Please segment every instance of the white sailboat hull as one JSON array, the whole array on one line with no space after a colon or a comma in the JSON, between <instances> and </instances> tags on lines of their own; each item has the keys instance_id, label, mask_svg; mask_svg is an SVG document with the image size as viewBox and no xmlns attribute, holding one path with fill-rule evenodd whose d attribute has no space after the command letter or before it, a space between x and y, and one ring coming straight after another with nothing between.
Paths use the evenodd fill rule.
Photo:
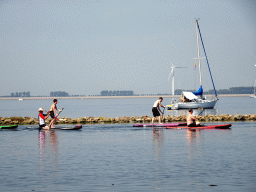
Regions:
<instances>
[{"instance_id":1,"label":"white sailboat hull","mask_svg":"<svg viewBox=\"0 0 256 192\"><path fill-rule=\"evenodd\" d=\"M169 107L171 108L168 109L190 109L188 108L195 109L201 108L206 109L213 109L217 101L217 99L213 100L199 100L191 102L179 102Z\"/></svg>"},{"instance_id":2,"label":"white sailboat hull","mask_svg":"<svg viewBox=\"0 0 256 192\"><path fill-rule=\"evenodd\" d=\"M191 108L193 109L200 108L209 109L213 109L217 101L218 100L210 100L212 101L206 100L201 100L201 103L200 101L192 102L181 103L177 103L178 107L178 109L187 109Z\"/></svg>"}]
</instances>

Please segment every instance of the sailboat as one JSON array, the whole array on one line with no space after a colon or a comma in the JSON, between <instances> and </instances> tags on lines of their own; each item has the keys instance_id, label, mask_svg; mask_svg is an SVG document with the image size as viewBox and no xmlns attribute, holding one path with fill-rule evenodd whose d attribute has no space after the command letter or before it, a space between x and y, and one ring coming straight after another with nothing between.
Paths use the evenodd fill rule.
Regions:
<instances>
[{"instance_id":1,"label":"sailboat","mask_svg":"<svg viewBox=\"0 0 256 192\"><path fill-rule=\"evenodd\" d=\"M167 105L167 109L171 110L172 109L188 109L190 108L195 109L200 108L209 109L213 109L218 100L217 94L213 80L210 69L207 57L202 39L202 38L198 22L198 20L196 20L196 25L197 45L197 54L198 58L196 58L198 61L199 76L200 86L197 92L183 92L178 102L171 105ZM199 35L201 41L204 52L208 67L212 83L214 89L215 95L213 99L208 99L203 95L202 76L201 65L201 61L199 45Z\"/></svg>"},{"instance_id":2,"label":"sailboat","mask_svg":"<svg viewBox=\"0 0 256 192\"><path fill-rule=\"evenodd\" d=\"M256 98L256 79L255 79L253 87L254 93L250 95L250 98Z\"/></svg>"}]
</instances>

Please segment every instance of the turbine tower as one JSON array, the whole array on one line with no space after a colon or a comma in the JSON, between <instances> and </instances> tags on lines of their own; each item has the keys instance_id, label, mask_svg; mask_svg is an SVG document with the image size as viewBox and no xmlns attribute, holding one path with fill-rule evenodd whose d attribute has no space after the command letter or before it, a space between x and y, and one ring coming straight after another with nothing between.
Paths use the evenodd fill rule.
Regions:
<instances>
[{"instance_id":1,"label":"turbine tower","mask_svg":"<svg viewBox=\"0 0 256 192\"><path fill-rule=\"evenodd\" d=\"M174 89L175 91L174 86L174 68L189 68L187 67L179 67L175 66L171 63L172 64L171 71L169 75L168 82L172 74L172 95L174 95Z\"/></svg>"}]
</instances>

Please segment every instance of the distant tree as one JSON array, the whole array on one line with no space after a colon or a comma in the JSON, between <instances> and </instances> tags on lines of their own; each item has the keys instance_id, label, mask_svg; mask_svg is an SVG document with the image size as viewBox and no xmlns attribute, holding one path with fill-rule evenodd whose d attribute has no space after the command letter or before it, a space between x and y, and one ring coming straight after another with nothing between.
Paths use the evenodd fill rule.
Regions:
<instances>
[{"instance_id":1,"label":"distant tree","mask_svg":"<svg viewBox=\"0 0 256 192\"><path fill-rule=\"evenodd\" d=\"M103 96L125 96L134 95L134 92L132 91L118 91L120 90L115 91L111 91L103 90L105 91L101 91L100 95Z\"/></svg>"},{"instance_id":2,"label":"distant tree","mask_svg":"<svg viewBox=\"0 0 256 192\"><path fill-rule=\"evenodd\" d=\"M69 94L63 91L56 91L54 92L50 92L50 97L65 97L69 96Z\"/></svg>"},{"instance_id":3,"label":"distant tree","mask_svg":"<svg viewBox=\"0 0 256 192\"><path fill-rule=\"evenodd\" d=\"M102 90L100 95L103 96L108 96L108 91L106 90L103 91Z\"/></svg>"}]
</instances>

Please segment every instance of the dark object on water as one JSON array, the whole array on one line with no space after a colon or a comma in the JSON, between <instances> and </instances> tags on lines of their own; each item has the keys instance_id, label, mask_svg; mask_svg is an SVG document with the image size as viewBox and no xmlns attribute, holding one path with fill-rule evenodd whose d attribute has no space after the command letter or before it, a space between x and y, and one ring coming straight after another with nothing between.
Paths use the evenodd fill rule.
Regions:
<instances>
[{"instance_id":1,"label":"dark object on water","mask_svg":"<svg viewBox=\"0 0 256 192\"><path fill-rule=\"evenodd\" d=\"M82 125L75 125L77 126L67 127L62 127L59 129L66 130L78 130L82 128Z\"/></svg>"},{"instance_id":2,"label":"dark object on water","mask_svg":"<svg viewBox=\"0 0 256 192\"><path fill-rule=\"evenodd\" d=\"M185 126L188 124L186 123L165 123L161 124L134 124L133 127L174 127L181 126Z\"/></svg>"},{"instance_id":3,"label":"dark object on water","mask_svg":"<svg viewBox=\"0 0 256 192\"><path fill-rule=\"evenodd\" d=\"M218 186L216 185L208 185L211 186Z\"/></svg>"},{"instance_id":4,"label":"dark object on water","mask_svg":"<svg viewBox=\"0 0 256 192\"><path fill-rule=\"evenodd\" d=\"M26 127L26 129L37 129L39 128L35 126L31 127L33 126L29 127Z\"/></svg>"},{"instance_id":5,"label":"dark object on water","mask_svg":"<svg viewBox=\"0 0 256 192\"><path fill-rule=\"evenodd\" d=\"M0 129L13 129L18 127L18 125L7 125L3 126L0 126Z\"/></svg>"},{"instance_id":6,"label":"dark object on water","mask_svg":"<svg viewBox=\"0 0 256 192\"><path fill-rule=\"evenodd\" d=\"M233 125L229 124L224 124L222 125L201 125L197 127L186 127L188 126L184 127L180 126L176 127L165 127L168 129L192 129L190 130L199 129L231 129L229 128Z\"/></svg>"},{"instance_id":7,"label":"dark object on water","mask_svg":"<svg viewBox=\"0 0 256 192\"><path fill-rule=\"evenodd\" d=\"M74 126L60 127L57 126L56 128L52 128L49 130L56 130L54 129L60 130L58 129L65 130L78 130L82 128L82 125L76 125ZM40 128L36 127L25 127L28 129L38 129ZM40 129L41 130L46 130L44 129Z\"/></svg>"}]
</instances>

